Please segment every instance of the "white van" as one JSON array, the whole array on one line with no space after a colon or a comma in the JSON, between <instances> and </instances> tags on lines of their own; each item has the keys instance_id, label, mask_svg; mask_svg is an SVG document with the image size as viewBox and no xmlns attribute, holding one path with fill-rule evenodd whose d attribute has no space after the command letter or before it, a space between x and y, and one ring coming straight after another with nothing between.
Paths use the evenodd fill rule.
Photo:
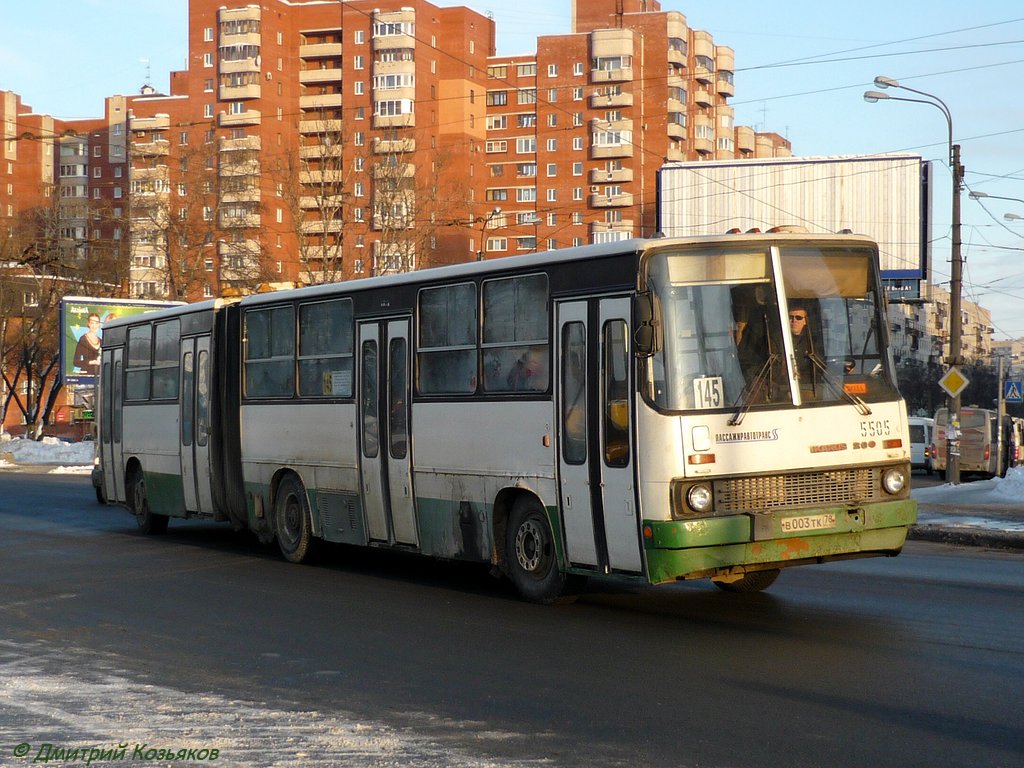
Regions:
<instances>
[{"instance_id":1,"label":"white van","mask_svg":"<svg viewBox=\"0 0 1024 768\"><path fill-rule=\"evenodd\" d=\"M933 441L934 419L923 417L912 417L908 417L911 452L911 469L924 469L929 476L933 473L932 460L927 449Z\"/></svg>"}]
</instances>

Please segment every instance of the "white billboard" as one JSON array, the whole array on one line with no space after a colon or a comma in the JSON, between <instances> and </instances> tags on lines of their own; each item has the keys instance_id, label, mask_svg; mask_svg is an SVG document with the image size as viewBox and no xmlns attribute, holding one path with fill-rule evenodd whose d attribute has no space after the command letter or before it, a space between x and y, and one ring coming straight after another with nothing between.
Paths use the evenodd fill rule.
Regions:
<instances>
[{"instance_id":1,"label":"white billboard","mask_svg":"<svg viewBox=\"0 0 1024 768\"><path fill-rule=\"evenodd\" d=\"M865 156L805 157L677 163L664 165L659 172L659 230L668 236L720 234L735 228L745 231L756 228L763 231L782 225L802 226L812 233L832 233L847 230L873 238L879 245L882 276L890 279L923 280L928 272L930 208L928 163L915 154L890 154Z\"/></svg>"}]
</instances>

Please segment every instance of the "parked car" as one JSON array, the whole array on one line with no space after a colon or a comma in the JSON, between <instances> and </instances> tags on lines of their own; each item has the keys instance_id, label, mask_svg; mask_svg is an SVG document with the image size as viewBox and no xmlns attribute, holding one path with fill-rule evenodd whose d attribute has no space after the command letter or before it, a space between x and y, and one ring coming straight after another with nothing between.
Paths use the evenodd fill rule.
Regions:
<instances>
[{"instance_id":1,"label":"parked car","mask_svg":"<svg viewBox=\"0 0 1024 768\"><path fill-rule=\"evenodd\" d=\"M925 417L908 417L909 425L911 456L911 469L924 469L928 475L932 475L933 469L934 448L933 444L934 419Z\"/></svg>"}]
</instances>

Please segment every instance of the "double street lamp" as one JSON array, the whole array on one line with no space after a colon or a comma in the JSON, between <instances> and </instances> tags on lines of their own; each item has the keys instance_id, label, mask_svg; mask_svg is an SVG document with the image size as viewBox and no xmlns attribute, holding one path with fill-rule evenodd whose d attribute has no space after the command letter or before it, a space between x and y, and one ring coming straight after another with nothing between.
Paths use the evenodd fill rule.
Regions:
<instances>
[{"instance_id":1,"label":"double street lamp","mask_svg":"<svg viewBox=\"0 0 1024 768\"><path fill-rule=\"evenodd\" d=\"M951 113L946 104L935 95L908 87L889 77L879 76L874 79L875 86L882 89L894 88L908 91L924 98L897 97L881 91L866 91L863 96L866 102L873 103L883 100L902 101L931 105L942 112L947 122L949 160L952 173L952 230L950 298L950 342L949 355L946 362L952 367L962 364L962 325L961 306L962 284L961 229L960 194L962 186L963 170L960 163L960 146L953 143L953 125ZM960 460L958 440L947 439L947 480L955 485L960 482ZM961 406L960 395L949 396L947 436L959 434Z\"/></svg>"}]
</instances>

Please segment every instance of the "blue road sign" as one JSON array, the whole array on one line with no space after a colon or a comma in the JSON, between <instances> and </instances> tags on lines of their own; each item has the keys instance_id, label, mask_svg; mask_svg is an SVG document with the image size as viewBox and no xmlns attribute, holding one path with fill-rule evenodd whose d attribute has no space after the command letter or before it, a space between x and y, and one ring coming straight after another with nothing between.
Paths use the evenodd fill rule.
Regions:
<instances>
[{"instance_id":1,"label":"blue road sign","mask_svg":"<svg viewBox=\"0 0 1024 768\"><path fill-rule=\"evenodd\" d=\"M1009 380L1004 382L1004 401L1008 403L1020 403L1024 402L1024 396L1021 395L1024 391L1021 380Z\"/></svg>"}]
</instances>

